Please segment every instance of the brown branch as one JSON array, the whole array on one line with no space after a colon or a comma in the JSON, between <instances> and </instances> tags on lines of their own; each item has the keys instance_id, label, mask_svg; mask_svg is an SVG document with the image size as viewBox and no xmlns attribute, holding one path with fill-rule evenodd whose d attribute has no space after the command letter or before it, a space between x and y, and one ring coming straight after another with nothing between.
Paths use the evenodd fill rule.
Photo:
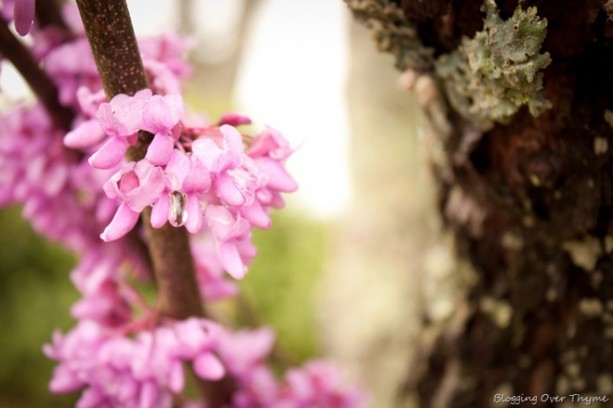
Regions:
<instances>
[{"instance_id":1,"label":"brown branch","mask_svg":"<svg viewBox=\"0 0 613 408\"><path fill-rule=\"evenodd\" d=\"M68 31L68 27L63 18L61 11L61 2L57 0L45 0L41 1L37 1L35 10L37 23L39 27L55 26Z\"/></svg>"},{"instance_id":2,"label":"brown branch","mask_svg":"<svg viewBox=\"0 0 613 408\"><path fill-rule=\"evenodd\" d=\"M131 95L148 87L148 85L126 3L122 0L79 0L77 3L108 100L121 93ZM151 252L156 279L160 287L160 296L164 299L162 312L171 317L180 319L192 316L203 316L203 310L197 289L193 264L185 230L168 227L158 230L148 230ZM128 152L128 159L139 160L143 158L151 137L143 132L136 146ZM150 225L147 214L143 214L144 225Z\"/></svg>"},{"instance_id":3,"label":"brown branch","mask_svg":"<svg viewBox=\"0 0 613 408\"><path fill-rule=\"evenodd\" d=\"M0 52L5 58L9 60L24 79L43 105L56 125L65 130L69 130L71 124L74 117L72 110L60 104L58 97L58 92L56 86L42 69L29 51L21 41L16 38L14 34L10 31L6 23L3 20L0 24Z\"/></svg>"},{"instance_id":4,"label":"brown branch","mask_svg":"<svg viewBox=\"0 0 613 408\"><path fill-rule=\"evenodd\" d=\"M127 6L125 0L76 0L108 100L120 93L132 95L138 91L148 87L147 81ZM166 225L160 229L152 228L150 222L150 211L144 211L143 222L146 227L155 278L158 286L160 310L164 315L179 319L184 319L191 316L205 316L205 311L199 293L186 230ZM227 375L224 380L216 382L203 382L199 384L207 400L207 406L215 408L229 404L234 387L232 381ZM128 151L127 157L131 160L143 159L152 135L141 132L136 146Z\"/></svg>"}]
</instances>

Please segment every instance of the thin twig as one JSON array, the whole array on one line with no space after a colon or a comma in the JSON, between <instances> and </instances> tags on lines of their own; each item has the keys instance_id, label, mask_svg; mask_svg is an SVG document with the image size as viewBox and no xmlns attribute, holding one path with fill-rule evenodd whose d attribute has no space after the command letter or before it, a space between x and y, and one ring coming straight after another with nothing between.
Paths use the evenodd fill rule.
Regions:
<instances>
[{"instance_id":1,"label":"thin twig","mask_svg":"<svg viewBox=\"0 0 613 408\"><path fill-rule=\"evenodd\" d=\"M5 21L0 22L0 54L11 62L27 83L31 89L41 102L52 119L60 129L69 130L71 124L74 117L72 110L60 104L58 97L58 92L56 86L39 65L32 55L25 46L9 29Z\"/></svg>"}]
</instances>

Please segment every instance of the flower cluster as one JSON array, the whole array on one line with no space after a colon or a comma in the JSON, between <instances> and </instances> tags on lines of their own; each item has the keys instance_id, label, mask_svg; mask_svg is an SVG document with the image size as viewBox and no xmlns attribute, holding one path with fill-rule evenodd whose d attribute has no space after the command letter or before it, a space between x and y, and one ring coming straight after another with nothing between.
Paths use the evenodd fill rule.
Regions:
<instances>
[{"instance_id":1,"label":"flower cluster","mask_svg":"<svg viewBox=\"0 0 613 408\"><path fill-rule=\"evenodd\" d=\"M356 388L345 388L335 368L324 362L311 362L299 369L290 370L280 382L265 363L275 339L271 329L232 332L211 321L197 317L181 321L164 317L142 297L137 287L147 282L152 272L145 252L148 241L138 222L143 211L150 211L150 224L157 229L167 224L188 229L200 293L207 302L236 295L239 289L225 273L236 279L242 278L256 253L251 237L253 228L267 229L271 224L269 210L285 205L281 194L296 190L297 185L284 166L293 149L278 131L269 126L256 135L245 134L243 126L252 123L248 117L234 113L226 114L214 124L187 116L180 92L191 69L182 57L188 42L170 34L138 40L151 89L106 99L76 8L66 5L62 14L70 30L32 25L33 0L5 0L1 11L5 20L13 20L20 33L30 32L30 52L58 88L59 102L75 114L69 130L54 124L41 104L18 105L0 117L0 206L17 203L23 205L23 214L38 232L76 252L81 258L70 276L82 296L70 311L79 323L66 334L56 333L43 352L58 362L50 384L51 392L62 393L83 390L77 407L171 407L185 402L185 365L190 365L201 380L213 381L230 376L236 387L229 408L304 408L308 407L351 408L359 406L362 399ZM152 140L142 159L128 162L125 155L141 136ZM199 403L183 404L187 407L205 407Z\"/></svg>"},{"instance_id":2,"label":"flower cluster","mask_svg":"<svg viewBox=\"0 0 613 408\"><path fill-rule=\"evenodd\" d=\"M187 361L192 364L195 374L203 380L216 381L228 373L237 381L237 392L233 395L231 408L355 408L363 399L362 394L354 387L346 388L335 367L325 361L310 361L300 368L289 370L282 383L278 383L273 373L263 362L271 350L274 338L272 331L266 328L253 331L228 332L218 325L205 319L191 318L184 321L168 321L152 329L138 332L134 338L128 338L116 330L107 329L88 321L83 321L67 336L55 332L52 344L45 346L44 351L47 356L58 361L50 387L53 392L61 393L70 392L86 387L78 403L78 408L116 407L169 408L173 406L173 396L184 391L186 381L183 366ZM196 403L187 403L186 408L205 407Z\"/></svg>"},{"instance_id":3,"label":"flower cluster","mask_svg":"<svg viewBox=\"0 0 613 408\"><path fill-rule=\"evenodd\" d=\"M82 321L72 332L65 336L55 332L52 344L45 346L44 351L47 356L58 361L50 387L53 392L62 393L74 391L88 386L78 403L78 407L128 407L159 408L172 407L173 395L183 391L185 384L184 361L192 362L196 374L204 380L219 380L225 373L225 368L213 352L219 341L221 328L213 323L200 319L192 318L185 321L161 325L150 331L140 331L133 340L89 321Z\"/></svg>"},{"instance_id":4,"label":"flower cluster","mask_svg":"<svg viewBox=\"0 0 613 408\"><path fill-rule=\"evenodd\" d=\"M151 207L151 225L159 229L167 222L176 227L185 225L186 229L193 234L204 232L213 237L221 265L233 277L239 279L244 276L251 251L251 227L268 228L271 223L268 213L269 208L284 205L280 193L294 191L298 186L284 168L284 163L291 152L288 143L279 132L271 128L250 139L249 148L245 148L243 136L234 125L251 123L248 118L238 115L227 115L215 126L193 127L183 121L184 109L182 98L178 94L154 95L148 89L137 92L134 96L118 95L109 102L100 104L95 116L81 124L66 135L65 144L69 147L93 152L88 160L93 168L105 170L119 168L104 185L105 194L118 202L119 206L113 218L101 235L103 240L112 241L125 236L136 224L144 208ZM143 159L124 163L125 151L137 141L139 131L152 133L153 138ZM83 98L89 103L91 98Z\"/></svg>"},{"instance_id":5,"label":"flower cluster","mask_svg":"<svg viewBox=\"0 0 613 408\"><path fill-rule=\"evenodd\" d=\"M244 331L233 333L223 332L218 351L228 371L238 382L240 386L233 399L233 408L352 408L361 405L364 400L363 394L354 386L346 387L336 367L327 361L315 360L308 362L302 367L289 370L286 374L282 383L278 383L270 369L262 363L271 350L274 342L274 333L269 329L263 328L255 331Z\"/></svg>"}]
</instances>

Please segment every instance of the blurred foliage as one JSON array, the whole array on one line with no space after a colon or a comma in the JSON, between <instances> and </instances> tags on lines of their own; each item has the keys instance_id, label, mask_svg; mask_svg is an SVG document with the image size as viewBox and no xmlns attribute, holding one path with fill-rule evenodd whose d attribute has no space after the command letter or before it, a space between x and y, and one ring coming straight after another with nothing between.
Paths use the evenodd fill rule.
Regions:
<instances>
[{"instance_id":1,"label":"blurred foliage","mask_svg":"<svg viewBox=\"0 0 613 408\"><path fill-rule=\"evenodd\" d=\"M26 221L22 219L19 208L14 207L0 212L0 224L2 233L0 235L0 322L3 332L0 338L0 406L8 408L13 407L63 407L73 405L74 396L55 396L49 393L47 386L55 363L42 355L42 345L50 340L54 329L66 330L73 324L68 310L79 296L68 278L68 274L75 262L73 257L64 251L60 246L48 243L31 230Z\"/></svg>"},{"instance_id":2,"label":"blurred foliage","mask_svg":"<svg viewBox=\"0 0 613 408\"><path fill-rule=\"evenodd\" d=\"M326 229L324 223L318 223L290 213L274 213L272 229L267 231L255 231L255 243L258 249L258 255L254 261L247 276L241 283L242 294L251 309L258 318L259 322L244 322L245 324L254 323L263 323L271 326L277 330L279 347L287 353L287 357L293 363L301 362L318 353L317 323L315 310L317 282L321 274L327 241Z\"/></svg>"},{"instance_id":3,"label":"blurred foliage","mask_svg":"<svg viewBox=\"0 0 613 408\"><path fill-rule=\"evenodd\" d=\"M47 242L36 234L22 218L18 207L0 211L0 321L3 331L0 341L0 408L37 407L60 407L73 406L77 394L59 396L51 394L48 389L54 362L45 357L41 350L44 343L49 342L55 329L68 330L74 323L69 312L71 306L78 298L78 294L67 277L76 260L59 246ZM277 332L283 359L298 363L314 355L317 349L314 289L321 270L326 241L326 232L324 224L312 222L298 215L275 213L272 230L255 232L255 242L259 252L247 276L241 285L249 317L239 311L236 316L240 326L271 325Z\"/></svg>"}]
</instances>

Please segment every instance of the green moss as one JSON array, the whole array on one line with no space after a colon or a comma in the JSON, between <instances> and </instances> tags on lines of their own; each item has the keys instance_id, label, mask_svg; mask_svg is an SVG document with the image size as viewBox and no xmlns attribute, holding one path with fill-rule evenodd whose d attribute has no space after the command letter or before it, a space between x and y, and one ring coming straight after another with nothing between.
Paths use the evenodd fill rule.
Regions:
<instances>
[{"instance_id":1,"label":"green moss","mask_svg":"<svg viewBox=\"0 0 613 408\"><path fill-rule=\"evenodd\" d=\"M517 8L512 17L505 21L501 19L495 7L489 6L484 24L484 29L471 39L464 38L460 47L451 54L441 56L436 63L436 70L443 82L446 93L451 104L458 112L484 129L488 129L496 122L505 123L523 106L527 106L532 115L536 116L552 106L542 92L543 70L551 61L549 54L539 52L546 35L547 20L538 17L536 7L525 9Z\"/></svg>"}]
</instances>

